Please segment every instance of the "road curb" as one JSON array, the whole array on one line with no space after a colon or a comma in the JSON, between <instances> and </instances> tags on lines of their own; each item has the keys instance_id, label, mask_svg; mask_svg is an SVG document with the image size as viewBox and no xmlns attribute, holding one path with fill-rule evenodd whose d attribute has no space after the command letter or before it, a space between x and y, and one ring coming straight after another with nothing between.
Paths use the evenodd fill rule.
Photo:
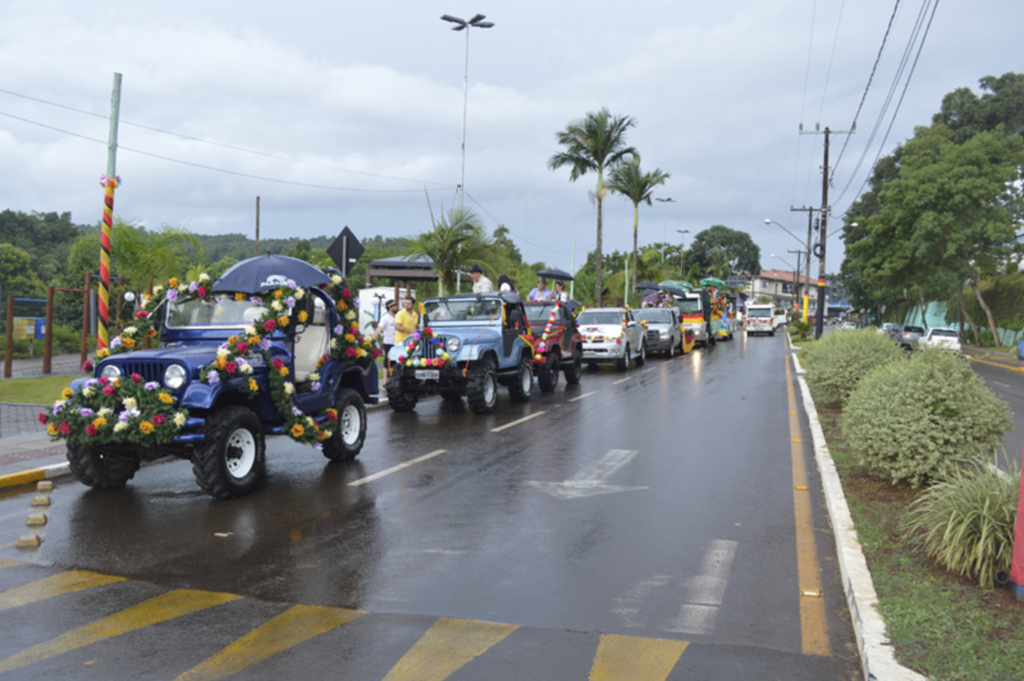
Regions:
<instances>
[{"instance_id":1,"label":"road curb","mask_svg":"<svg viewBox=\"0 0 1024 681\"><path fill-rule=\"evenodd\" d=\"M4 475L0 475L0 489L22 485L46 479L52 479L71 474L69 463L61 463L48 466L30 469Z\"/></svg>"},{"instance_id":2,"label":"road curb","mask_svg":"<svg viewBox=\"0 0 1024 681\"><path fill-rule=\"evenodd\" d=\"M809 388L804 378L804 371L795 352L793 357L804 406L809 422L815 457L820 474L827 507L833 530L844 590L851 616L866 681L928 681L925 677L901 665L896 661L893 647L887 636L884 622L877 610L878 599L862 548L859 542L834 461L831 457Z\"/></svg>"}]
</instances>

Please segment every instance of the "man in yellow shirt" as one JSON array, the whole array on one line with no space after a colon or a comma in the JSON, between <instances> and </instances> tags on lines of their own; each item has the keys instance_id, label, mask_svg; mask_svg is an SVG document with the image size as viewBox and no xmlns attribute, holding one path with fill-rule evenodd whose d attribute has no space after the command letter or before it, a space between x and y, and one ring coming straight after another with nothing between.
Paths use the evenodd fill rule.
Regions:
<instances>
[{"instance_id":1,"label":"man in yellow shirt","mask_svg":"<svg viewBox=\"0 0 1024 681\"><path fill-rule=\"evenodd\" d=\"M419 321L419 315L414 309L414 301L411 296L407 296L403 301L403 309L395 316L395 345L403 345L407 337L418 329Z\"/></svg>"}]
</instances>

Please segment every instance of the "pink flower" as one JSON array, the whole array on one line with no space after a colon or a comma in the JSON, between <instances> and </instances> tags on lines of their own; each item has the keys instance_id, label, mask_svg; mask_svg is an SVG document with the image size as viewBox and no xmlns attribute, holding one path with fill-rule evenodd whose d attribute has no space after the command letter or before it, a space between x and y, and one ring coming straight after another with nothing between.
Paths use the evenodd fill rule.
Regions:
<instances>
[{"instance_id":1,"label":"pink flower","mask_svg":"<svg viewBox=\"0 0 1024 681\"><path fill-rule=\"evenodd\" d=\"M337 413L329 412L327 414L327 418L332 421L337 421L338 419Z\"/></svg>"},{"instance_id":2,"label":"pink flower","mask_svg":"<svg viewBox=\"0 0 1024 681\"><path fill-rule=\"evenodd\" d=\"M276 327L276 319L269 319L264 322L263 327L265 331L270 332L274 331Z\"/></svg>"},{"instance_id":3,"label":"pink flower","mask_svg":"<svg viewBox=\"0 0 1024 681\"><path fill-rule=\"evenodd\" d=\"M37 415L38 422L44 425L48 424L47 423L48 419L45 413L41 412Z\"/></svg>"},{"instance_id":4,"label":"pink flower","mask_svg":"<svg viewBox=\"0 0 1024 681\"><path fill-rule=\"evenodd\" d=\"M353 295L352 294L351 290L348 288L346 288L342 290L341 294L343 298L349 298Z\"/></svg>"},{"instance_id":5,"label":"pink flower","mask_svg":"<svg viewBox=\"0 0 1024 681\"><path fill-rule=\"evenodd\" d=\"M92 423L86 424L85 430L86 434L90 436L95 436L98 432L96 427Z\"/></svg>"},{"instance_id":6,"label":"pink flower","mask_svg":"<svg viewBox=\"0 0 1024 681\"><path fill-rule=\"evenodd\" d=\"M378 349L374 349L372 352L372 356L376 359L382 355L382 350Z\"/></svg>"},{"instance_id":7,"label":"pink flower","mask_svg":"<svg viewBox=\"0 0 1024 681\"><path fill-rule=\"evenodd\" d=\"M236 343L236 351L240 354L244 354L248 351L248 347L247 343L240 341Z\"/></svg>"},{"instance_id":8,"label":"pink flower","mask_svg":"<svg viewBox=\"0 0 1024 681\"><path fill-rule=\"evenodd\" d=\"M346 350L346 354L348 357L352 357L356 356L357 352L357 348L349 346Z\"/></svg>"},{"instance_id":9,"label":"pink flower","mask_svg":"<svg viewBox=\"0 0 1024 681\"><path fill-rule=\"evenodd\" d=\"M66 421L62 421L59 426L58 429L60 433L66 435L70 434L70 426Z\"/></svg>"},{"instance_id":10,"label":"pink flower","mask_svg":"<svg viewBox=\"0 0 1024 681\"><path fill-rule=\"evenodd\" d=\"M204 298L206 296L207 290L205 286L199 286L197 290L197 293L200 298Z\"/></svg>"},{"instance_id":11,"label":"pink flower","mask_svg":"<svg viewBox=\"0 0 1024 681\"><path fill-rule=\"evenodd\" d=\"M137 373L133 373L130 377L137 386L142 380L142 377L138 374Z\"/></svg>"},{"instance_id":12,"label":"pink flower","mask_svg":"<svg viewBox=\"0 0 1024 681\"><path fill-rule=\"evenodd\" d=\"M136 313L135 318L138 319L146 319L149 317L149 313L147 311L141 310Z\"/></svg>"},{"instance_id":13,"label":"pink flower","mask_svg":"<svg viewBox=\"0 0 1024 681\"><path fill-rule=\"evenodd\" d=\"M86 360L82 365L82 371L86 373L92 371L94 366L91 360Z\"/></svg>"},{"instance_id":14,"label":"pink flower","mask_svg":"<svg viewBox=\"0 0 1024 681\"><path fill-rule=\"evenodd\" d=\"M104 395L108 396L112 396L116 391L116 387L112 385L106 385L102 391Z\"/></svg>"},{"instance_id":15,"label":"pink flower","mask_svg":"<svg viewBox=\"0 0 1024 681\"><path fill-rule=\"evenodd\" d=\"M167 422L167 417L158 413L157 415L153 416L151 422L158 425Z\"/></svg>"},{"instance_id":16,"label":"pink flower","mask_svg":"<svg viewBox=\"0 0 1024 681\"><path fill-rule=\"evenodd\" d=\"M275 357L273 361L273 366L278 369L282 367L284 363L283 364L283 360L279 357Z\"/></svg>"},{"instance_id":17,"label":"pink flower","mask_svg":"<svg viewBox=\"0 0 1024 681\"><path fill-rule=\"evenodd\" d=\"M237 372L237 364L233 361L228 361L225 366L225 371L229 374L233 374Z\"/></svg>"},{"instance_id":18,"label":"pink flower","mask_svg":"<svg viewBox=\"0 0 1024 681\"><path fill-rule=\"evenodd\" d=\"M109 383L109 379L105 377L101 377L98 382L103 385L107 385Z\"/></svg>"}]
</instances>

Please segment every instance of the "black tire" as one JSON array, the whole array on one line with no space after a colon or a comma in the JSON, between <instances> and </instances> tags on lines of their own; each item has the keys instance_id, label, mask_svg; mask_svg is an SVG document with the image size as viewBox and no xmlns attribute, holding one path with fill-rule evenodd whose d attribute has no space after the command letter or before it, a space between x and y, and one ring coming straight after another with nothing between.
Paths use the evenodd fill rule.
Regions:
<instances>
[{"instance_id":1,"label":"black tire","mask_svg":"<svg viewBox=\"0 0 1024 681\"><path fill-rule=\"evenodd\" d=\"M461 402L462 398L461 392L454 390L440 390L440 395L444 401L451 403L457 403Z\"/></svg>"},{"instance_id":2,"label":"black tire","mask_svg":"<svg viewBox=\"0 0 1024 681\"><path fill-rule=\"evenodd\" d=\"M406 391L403 386L402 378L395 376L386 385L389 406L396 412L408 412L413 410L417 404L418 396L415 392Z\"/></svg>"},{"instance_id":3,"label":"black tire","mask_svg":"<svg viewBox=\"0 0 1024 681\"><path fill-rule=\"evenodd\" d=\"M494 367L488 362L482 362L471 366L467 374L467 399L470 409L475 414L487 414L493 412L497 401L498 386Z\"/></svg>"},{"instance_id":4,"label":"black tire","mask_svg":"<svg viewBox=\"0 0 1024 681\"><path fill-rule=\"evenodd\" d=\"M665 353L666 357L670 360L674 358L675 352L675 344L670 338L670 344L668 349Z\"/></svg>"},{"instance_id":5,"label":"black tire","mask_svg":"<svg viewBox=\"0 0 1024 681\"><path fill-rule=\"evenodd\" d=\"M532 364L526 356L523 356L520 361L517 367L517 374L508 384L508 389L511 399L516 402L526 402L530 400L532 396L533 384L533 375Z\"/></svg>"},{"instance_id":6,"label":"black tire","mask_svg":"<svg viewBox=\"0 0 1024 681\"><path fill-rule=\"evenodd\" d=\"M643 366L646 361L646 343L643 341L641 341L641 349L639 354L635 360L637 367Z\"/></svg>"},{"instance_id":7,"label":"black tire","mask_svg":"<svg viewBox=\"0 0 1024 681\"><path fill-rule=\"evenodd\" d=\"M582 372L582 353L578 346L575 352L574 351L573 361L569 368L564 370L565 377L567 384L574 385L580 383Z\"/></svg>"},{"instance_id":8,"label":"black tire","mask_svg":"<svg viewBox=\"0 0 1024 681\"><path fill-rule=\"evenodd\" d=\"M260 483L265 473L265 438L261 423L253 412L242 406L228 406L207 416L205 428L205 441L195 451L193 459L193 471L197 482L203 491L218 499L229 499L244 495L254 490Z\"/></svg>"},{"instance_id":9,"label":"black tire","mask_svg":"<svg viewBox=\"0 0 1024 681\"><path fill-rule=\"evenodd\" d=\"M620 371L627 371L629 368L631 359L630 356L630 347L627 341L626 347L625 345L623 356L617 361L617 369Z\"/></svg>"},{"instance_id":10,"label":"black tire","mask_svg":"<svg viewBox=\"0 0 1024 681\"><path fill-rule=\"evenodd\" d=\"M542 392L553 392L556 388L559 379L560 361L556 352L552 351L546 356L546 360L544 364L537 365L537 369L536 373L539 386Z\"/></svg>"},{"instance_id":11,"label":"black tire","mask_svg":"<svg viewBox=\"0 0 1024 681\"><path fill-rule=\"evenodd\" d=\"M69 442L67 446L67 457L71 471L78 480L88 486L101 489L108 489L122 487L131 479L141 466L138 456L112 453L103 449Z\"/></svg>"},{"instance_id":12,"label":"black tire","mask_svg":"<svg viewBox=\"0 0 1024 681\"><path fill-rule=\"evenodd\" d=\"M335 408L338 413L338 426L336 432L329 438L323 442L322 452L325 457L333 461L349 461L356 458L364 444L367 425L366 409L362 399L358 392L350 388L340 388L335 401Z\"/></svg>"}]
</instances>

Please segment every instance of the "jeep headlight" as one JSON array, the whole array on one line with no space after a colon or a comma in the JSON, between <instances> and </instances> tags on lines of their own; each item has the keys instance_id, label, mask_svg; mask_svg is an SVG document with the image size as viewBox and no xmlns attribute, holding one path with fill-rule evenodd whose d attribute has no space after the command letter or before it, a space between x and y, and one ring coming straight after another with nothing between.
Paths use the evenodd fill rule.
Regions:
<instances>
[{"instance_id":1,"label":"jeep headlight","mask_svg":"<svg viewBox=\"0 0 1024 681\"><path fill-rule=\"evenodd\" d=\"M450 337L447 341L445 345L446 348L449 353L457 353L461 345L460 339L456 337Z\"/></svg>"},{"instance_id":2,"label":"jeep headlight","mask_svg":"<svg viewBox=\"0 0 1024 681\"><path fill-rule=\"evenodd\" d=\"M175 364L171 364L166 368L163 378L163 382L166 387L172 390L178 390L183 387L187 379L187 372L181 365Z\"/></svg>"},{"instance_id":3,"label":"jeep headlight","mask_svg":"<svg viewBox=\"0 0 1024 681\"><path fill-rule=\"evenodd\" d=\"M121 372L118 366L111 364L106 364L102 370L100 375L105 378L112 379L117 378L121 376Z\"/></svg>"}]
</instances>

